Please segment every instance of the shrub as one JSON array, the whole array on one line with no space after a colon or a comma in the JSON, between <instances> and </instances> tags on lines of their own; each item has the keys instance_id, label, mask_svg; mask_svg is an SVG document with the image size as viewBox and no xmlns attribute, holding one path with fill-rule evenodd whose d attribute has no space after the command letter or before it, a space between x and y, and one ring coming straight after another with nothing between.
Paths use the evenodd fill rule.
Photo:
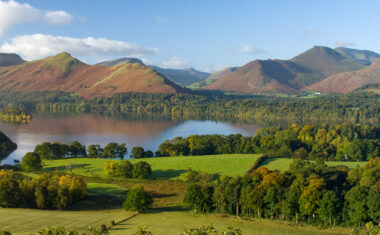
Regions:
<instances>
[{"instance_id":1,"label":"shrub","mask_svg":"<svg viewBox=\"0 0 380 235\"><path fill-rule=\"evenodd\" d=\"M132 173L133 177L133 178L142 179L146 179L150 177L152 172L151 167L148 163L144 161L137 162L139 163L134 164Z\"/></svg>"},{"instance_id":2,"label":"shrub","mask_svg":"<svg viewBox=\"0 0 380 235\"><path fill-rule=\"evenodd\" d=\"M153 201L151 197L144 191L144 187L141 185L137 185L133 187L132 187L127 194L126 199L123 204L123 208L126 210L133 211L144 212L152 205Z\"/></svg>"},{"instance_id":3,"label":"shrub","mask_svg":"<svg viewBox=\"0 0 380 235\"><path fill-rule=\"evenodd\" d=\"M104 165L104 170L106 175L108 176L112 176L116 177L120 176L128 178L132 178L133 176L132 171L133 173L133 165L128 161L118 161L114 160L112 161L106 161Z\"/></svg>"},{"instance_id":4,"label":"shrub","mask_svg":"<svg viewBox=\"0 0 380 235\"><path fill-rule=\"evenodd\" d=\"M23 170L28 172L32 171L36 171L42 168L41 160L39 155L35 153L31 152L27 152L29 153L26 153L22 160L21 165Z\"/></svg>"}]
</instances>

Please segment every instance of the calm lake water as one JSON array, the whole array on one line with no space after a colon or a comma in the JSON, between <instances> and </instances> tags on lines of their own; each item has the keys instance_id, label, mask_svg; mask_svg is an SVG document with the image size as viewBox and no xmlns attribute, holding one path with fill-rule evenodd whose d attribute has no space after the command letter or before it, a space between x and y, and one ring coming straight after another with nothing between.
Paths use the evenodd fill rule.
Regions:
<instances>
[{"instance_id":1,"label":"calm lake water","mask_svg":"<svg viewBox=\"0 0 380 235\"><path fill-rule=\"evenodd\" d=\"M17 125L0 122L0 130L13 140L18 145L18 149L1 162L4 164L12 164L14 159L21 160L25 153L33 151L35 146L43 142L59 142L68 144L75 140L87 146L91 144L99 144L103 147L110 142L126 143L129 151L135 146L141 146L145 149L149 149L154 152L163 141L167 139L171 139L178 136L186 137L192 134L222 134L226 135L239 133L246 136L253 136L256 130L262 126L251 124L241 124L224 122L206 121L198 121L190 120L186 121L150 120L133 120L108 118L89 114L83 114L75 116L38 116L34 115L32 122L26 125Z\"/></svg>"}]
</instances>

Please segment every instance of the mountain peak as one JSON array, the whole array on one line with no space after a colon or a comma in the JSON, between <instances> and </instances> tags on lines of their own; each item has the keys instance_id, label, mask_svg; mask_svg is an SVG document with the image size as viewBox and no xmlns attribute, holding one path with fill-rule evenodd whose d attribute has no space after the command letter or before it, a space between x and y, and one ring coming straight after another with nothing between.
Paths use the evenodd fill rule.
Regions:
<instances>
[{"instance_id":1,"label":"mountain peak","mask_svg":"<svg viewBox=\"0 0 380 235\"><path fill-rule=\"evenodd\" d=\"M11 66L18 65L25 62L20 56L14 53L0 53L0 67L7 67Z\"/></svg>"},{"instance_id":2,"label":"mountain peak","mask_svg":"<svg viewBox=\"0 0 380 235\"><path fill-rule=\"evenodd\" d=\"M122 57L124 58L115 59L115 60L104 61L96 64L96 65L111 66L115 66L124 64L137 63L143 65L145 64L139 59L137 58Z\"/></svg>"}]
</instances>

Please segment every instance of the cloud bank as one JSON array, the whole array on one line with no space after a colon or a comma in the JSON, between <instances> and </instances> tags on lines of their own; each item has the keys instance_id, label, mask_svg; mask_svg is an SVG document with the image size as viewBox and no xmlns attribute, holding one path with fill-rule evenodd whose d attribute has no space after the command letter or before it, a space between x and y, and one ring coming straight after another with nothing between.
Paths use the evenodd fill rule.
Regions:
<instances>
[{"instance_id":1,"label":"cloud bank","mask_svg":"<svg viewBox=\"0 0 380 235\"><path fill-rule=\"evenodd\" d=\"M158 52L158 48L144 48L132 43L121 41L112 40L104 38L95 38L91 37L83 38L79 38L56 36L41 34L34 34L30 35L24 35L15 37L10 40L3 43L0 47L0 52L11 53L17 53L27 60L33 60L57 54L61 52L67 52L76 57L85 57L90 56L94 57L113 56L140 57L156 54Z\"/></svg>"},{"instance_id":2,"label":"cloud bank","mask_svg":"<svg viewBox=\"0 0 380 235\"><path fill-rule=\"evenodd\" d=\"M64 11L56 11L42 10L35 8L28 4L22 4L17 2L13 0L7 1L0 1L0 37L8 30L16 25L24 23L34 22L38 22L50 25L61 25L68 24L72 22L73 18L70 14Z\"/></svg>"},{"instance_id":3,"label":"cloud bank","mask_svg":"<svg viewBox=\"0 0 380 235\"><path fill-rule=\"evenodd\" d=\"M188 66L188 62L185 60L183 60L177 57L172 57L172 58L166 61L164 61L160 64L164 67L169 68L183 68Z\"/></svg>"}]
</instances>

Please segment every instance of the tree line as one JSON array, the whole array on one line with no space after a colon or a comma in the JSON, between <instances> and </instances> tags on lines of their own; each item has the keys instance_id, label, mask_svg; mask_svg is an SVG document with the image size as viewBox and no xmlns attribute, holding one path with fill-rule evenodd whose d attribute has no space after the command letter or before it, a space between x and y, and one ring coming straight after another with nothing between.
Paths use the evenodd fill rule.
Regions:
<instances>
[{"instance_id":1,"label":"tree line","mask_svg":"<svg viewBox=\"0 0 380 235\"><path fill-rule=\"evenodd\" d=\"M98 112L136 114L158 114L173 119L199 119L253 121L258 123L279 122L314 122L338 122L365 123L378 124L380 120L380 94L357 92L341 95L329 95L307 99L292 97L241 95L228 95L208 92L188 94L168 94L134 93L130 92L115 94L111 97L99 97L88 100L84 100L77 95L61 92L16 92L0 91L0 108L10 105L37 112L67 112L71 113L90 112Z\"/></svg>"},{"instance_id":2,"label":"tree line","mask_svg":"<svg viewBox=\"0 0 380 235\"><path fill-rule=\"evenodd\" d=\"M342 123L344 124L332 125L325 124L315 125L307 125L301 126L293 124L285 128L278 126L267 127L257 130L254 137L245 137L239 134L226 136L222 135L191 135L185 138L179 137L164 141L158 148L157 156L177 156L217 154L246 153L262 153L266 154L270 157L280 157L289 158L293 157L303 159L318 159L342 161L365 161L371 159L380 155L380 128L368 125Z\"/></svg>"},{"instance_id":3,"label":"tree line","mask_svg":"<svg viewBox=\"0 0 380 235\"><path fill-rule=\"evenodd\" d=\"M36 208L41 209L64 209L82 199L86 196L86 183L81 177L69 175L61 175L49 173L44 173L39 175L35 178L28 177L23 174L15 172L11 170L0 170L0 206L5 207Z\"/></svg>"},{"instance_id":4,"label":"tree line","mask_svg":"<svg viewBox=\"0 0 380 235\"><path fill-rule=\"evenodd\" d=\"M377 223L380 219L380 191L379 184L380 158L378 157L369 161L365 166L349 170L346 166L327 166L321 160L315 163L298 159L294 160L288 171L284 172L271 171L263 166L242 177L225 177L215 182L212 176L207 177L207 173L192 172L189 176L190 185L189 185L183 202L200 213L216 212L251 217L277 219L326 225L363 225L367 222Z\"/></svg>"},{"instance_id":5,"label":"tree line","mask_svg":"<svg viewBox=\"0 0 380 235\"><path fill-rule=\"evenodd\" d=\"M5 122L15 123L20 124L25 124L30 123L31 119L32 119L32 115L25 110L21 108L15 108L9 107L5 109L0 109L0 119Z\"/></svg>"},{"instance_id":6,"label":"tree line","mask_svg":"<svg viewBox=\"0 0 380 235\"><path fill-rule=\"evenodd\" d=\"M48 160L61 159L66 157L70 157L74 158L79 157L102 158L116 158L123 159L128 152L128 150L125 143L120 143L122 144L112 142L107 144L104 148L97 144L89 145L86 149L86 146L77 141L73 141L70 145L66 144L57 142L45 142L35 146L34 153L38 154L42 160ZM136 146L132 148L131 155L132 158L136 158L153 157L153 152L149 150L144 150L144 148Z\"/></svg>"}]
</instances>

